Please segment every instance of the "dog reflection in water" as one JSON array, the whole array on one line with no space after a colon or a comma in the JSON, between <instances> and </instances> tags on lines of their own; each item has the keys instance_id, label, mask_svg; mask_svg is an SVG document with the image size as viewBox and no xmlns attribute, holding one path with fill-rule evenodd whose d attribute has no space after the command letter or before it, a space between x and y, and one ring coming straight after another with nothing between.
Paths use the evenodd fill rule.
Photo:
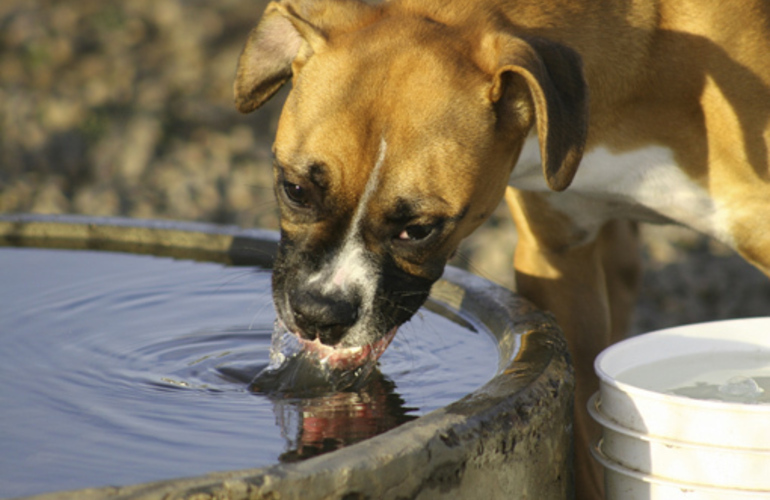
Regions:
<instances>
[{"instance_id":1,"label":"dog reflection in water","mask_svg":"<svg viewBox=\"0 0 770 500\"><path fill-rule=\"evenodd\" d=\"M252 392L266 395L273 402L276 420L287 443L287 451L280 456L281 462L295 462L335 450L375 436L416 418L415 408L406 407L403 398L395 392L395 383L378 371L377 362L380 352L375 348L362 350L353 368L322 349L315 349L297 340L297 336L287 331L277 322L273 335L269 365L254 376L248 374L249 369L226 374L232 377L251 380L249 388Z\"/></svg>"},{"instance_id":2,"label":"dog reflection in water","mask_svg":"<svg viewBox=\"0 0 770 500\"><path fill-rule=\"evenodd\" d=\"M403 398L395 392L395 384L378 371L374 371L368 378L366 385L357 389L301 398L287 398L283 396L271 396L277 421L288 444L287 449L280 457L280 462L295 462L333 451L383 433L418 417L411 414L415 409L406 407Z\"/></svg>"}]
</instances>

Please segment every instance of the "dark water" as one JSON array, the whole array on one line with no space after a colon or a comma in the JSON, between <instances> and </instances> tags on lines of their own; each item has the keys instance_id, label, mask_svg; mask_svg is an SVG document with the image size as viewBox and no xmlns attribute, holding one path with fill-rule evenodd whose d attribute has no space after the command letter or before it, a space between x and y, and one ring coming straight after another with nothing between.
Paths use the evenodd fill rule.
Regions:
<instances>
[{"instance_id":1,"label":"dark water","mask_svg":"<svg viewBox=\"0 0 770 500\"><path fill-rule=\"evenodd\" d=\"M257 395L248 391L247 384L238 375L267 366L274 314L270 294L268 270L118 253L55 250L0 248L0 498L103 485L121 485L299 460L365 439L461 398L494 376L498 352L488 334L472 332L425 309L400 330L391 346L380 359L380 369L363 389L308 398Z\"/></svg>"}]
</instances>

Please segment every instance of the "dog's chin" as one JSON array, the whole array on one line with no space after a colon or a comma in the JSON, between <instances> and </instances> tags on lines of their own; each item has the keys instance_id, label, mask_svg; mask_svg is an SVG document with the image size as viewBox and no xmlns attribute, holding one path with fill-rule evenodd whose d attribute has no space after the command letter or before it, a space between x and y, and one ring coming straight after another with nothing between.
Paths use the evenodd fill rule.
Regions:
<instances>
[{"instance_id":1,"label":"dog's chin","mask_svg":"<svg viewBox=\"0 0 770 500\"><path fill-rule=\"evenodd\" d=\"M358 346L331 346L324 344L317 338L311 341L303 338L295 332L291 332L296 336L303 352L308 356L312 356L322 365L334 370L351 371L365 365L375 363L389 346L396 334L398 327L394 327L380 338L372 343Z\"/></svg>"}]
</instances>

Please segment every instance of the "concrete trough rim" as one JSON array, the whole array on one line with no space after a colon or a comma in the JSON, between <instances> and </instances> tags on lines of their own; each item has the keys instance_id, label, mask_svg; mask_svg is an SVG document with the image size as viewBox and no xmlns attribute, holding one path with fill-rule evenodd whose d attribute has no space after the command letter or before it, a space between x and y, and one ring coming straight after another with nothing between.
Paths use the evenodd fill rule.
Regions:
<instances>
[{"instance_id":1,"label":"concrete trough rim","mask_svg":"<svg viewBox=\"0 0 770 500\"><path fill-rule=\"evenodd\" d=\"M451 491L463 482L466 470L488 463L490 468L517 461L515 447L523 447L522 431L527 440L543 440L545 447L571 450L571 418L574 380L565 338L553 319L513 292L464 271L449 267L430 295L436 301L479 318L497 335L501 353L499 373L482 387L454 403L360 443L297 463L272 465L264 468L212 473L196 477L166 480L144 484L50 493L28 497L40 500L101 499L197 499L300 498L313 491L312 498L370 498L368 493L374 486L380 493L376 498L430 498ZM277 232L204 223L101 217L19 214L0 216L0 246L20 246L127 251L218 262L267 265L272 260L279 237ZM564 491L571 491L571 456L558 458L567 465L558 477ZM567 424L551 423L553 407ZM546 427L555 429L558 436L542 436ZM394 484L385 484L385 476L402 478Z\"/></svg>"}]
</instances>

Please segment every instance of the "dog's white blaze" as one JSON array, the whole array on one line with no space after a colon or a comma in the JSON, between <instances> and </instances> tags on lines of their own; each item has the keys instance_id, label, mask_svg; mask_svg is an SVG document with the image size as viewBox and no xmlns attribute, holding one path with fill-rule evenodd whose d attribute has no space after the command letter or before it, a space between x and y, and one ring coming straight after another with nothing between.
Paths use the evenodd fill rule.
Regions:
<instances>
[{"instance_id":1,"label":"dog's white blaze","mask_svg":"<svg viewBox=\"0 0 770 500\"><path fill-rule=\"evenodd\" d=\"M366 207L376 190L384 163L387 146L384 136L381 140L378 152L378 156L373 169L365 186L364 192L361 197L355 211L350 227L349 227L346 239L357 238L358 236L361 221L365 215Z\"/></svg>"},{"instance_id":2,"label":"dog's white blaze","mask_svg":"<svg viewBox=\"0 0 770 500\"><path fill-rule=\"evenodd\" d=\"M325 291L345 290L354 285L364 291L364 306L367 307L373 301L376 281L374 265L367 259L363 241L360 235L361 222L365 216L368 203L376 191L387 150L387 144L383 138L379 146L378 156L361 197L355 210L340 251L335 257L329 270L323 270L310 278L311 282L325 280L324 287Z\"/></svg>"},{"instance_id":3,"label":"dog's white blaze","mask_svg":"<svg viewBox=\"0 0 770 500\"><path fill-rule=\"evenodd\" d=\"M333 264L331 278L325 285L327 291L334 289L345 290L352 285L365 286L371 277L371 265L367 262L364 252L363 245L357 242L350 242L345 245Z\"/></svg>"},{"instance_id":4,"label":"dog's white blaze","mask_svg":"<svg viewBox=\"0 0 770 500\"><path fill-rule=\"evenodd\" d=\"M606 221L619 215L633 219L646 220L654 213L730 243L728 223L718 205L705 188L695 182L679 168L670 149L659 146L650 146L625 153L614 153L605 147L596 147L585 154L573 182L567 190L561 193L554 193L549 190L543 176L537 136L530 136L525 143L519 161L510 178L509 184L518 189L553 193L548 198L554 207L571 216L581 227L598 228Z\"/></svg>"}]
</instances>

